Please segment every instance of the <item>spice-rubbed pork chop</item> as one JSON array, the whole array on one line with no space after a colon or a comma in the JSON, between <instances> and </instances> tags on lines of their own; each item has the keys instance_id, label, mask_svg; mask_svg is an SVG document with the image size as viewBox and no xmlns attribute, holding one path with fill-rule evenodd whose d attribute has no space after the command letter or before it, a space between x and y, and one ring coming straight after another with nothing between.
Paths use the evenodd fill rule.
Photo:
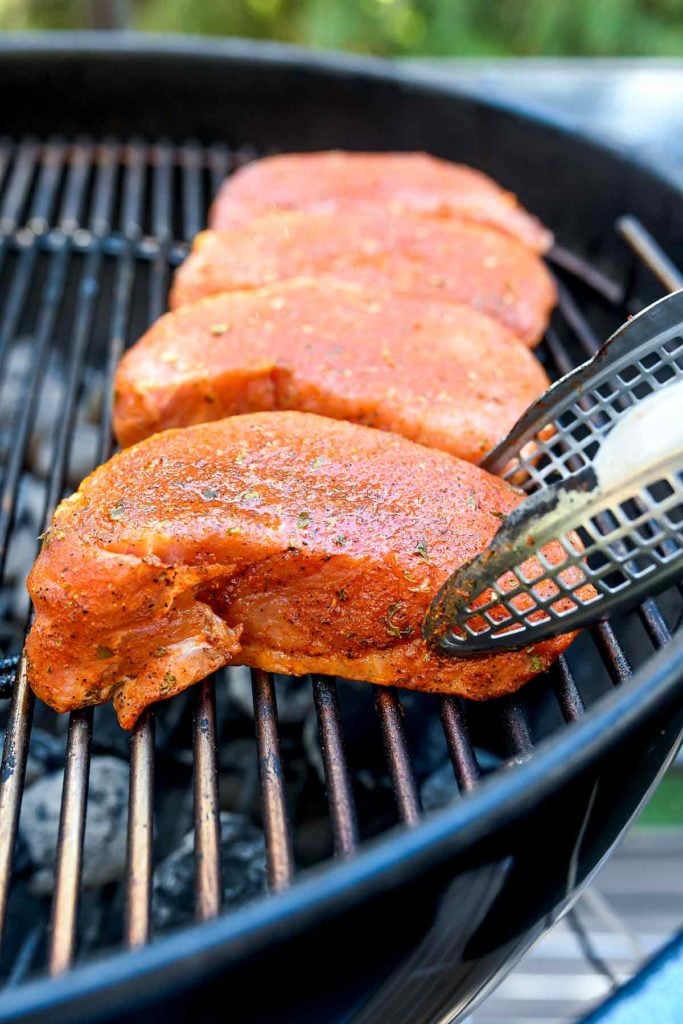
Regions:
<instances>
[{"instance_id":1,"label":"spice-rubbed pork chop","mask_svg":"<svg viewBox=\"0 0 683 1024\"><path fill-rule=\"evenodd\" d=\"M257 160L239 170L224 182L211 210L209 224L215 228L236 227L265 212L275 210L348 211L368 203L401 212L411 211L445 218L456 218L491 225L514 236L534 250L545 253L552 243L552 235L532 216L520 207L515 196L502 188L484 173L464 165L451 163L423 153L359 153L329 151L304 154L285 154Z\"/></svg>"},{"instance_id":2,"label":"spice-rubbed pork chop","mask_svg":"<svg viewBox=\"0 0 683 1024\"><path fill-rule=\"evenodd\" d=\"M301 276L316 278L330 276L355 283L378 292L399 292L416 298L465 304L493 317L531 346L539 341L556 298L555 284L542 261L515 239L482 225L422 218L412 214L396 215L369 208L351 212L270 214L232 231L199 233L190 256L177 272L170 299L173 308L213 293L254 288Z\"/></svg>"},{"instance_id":3,"label":"spice-rubbed pork chop","mask_svg":"<svg viewBox=\"0 0 683 1024\"><path fill-rule=\"evenodd\" d=\"M119 443L126 446L162 429L219 419L242 412L287 409L314 412L392 431L476 463L507 432L525 408L549 386L544 370L529 350L497 322L467 307L382 295L334 281L301 279L254 291L216 295L161 317L123 358L116 376L114 422Z\"/></svg>"},{"instance_id":4,"label":"spice-rubbed pork chop","mask_svg":"<svg viewBox=\"0 0 683 1024\"><path fill-rule=\"evenodd\" d=\"M36 694L59 712L112 699L122 726L130 728L146 705L180 691L226 663L246 664L282 673L324 672L349 678L484 699L515 690L546 667L570 642L566 636L515 652L459 661L427 648L420 627L430 599L448 575L488 544L504 515L521 500L508 484L465 462L394 435L308 414L286 412L249 415L159 434L119 454L88 477L76 493L61 503L27 582L37 615L27 641L29 680Z\"/></svg>"}]
</instances>

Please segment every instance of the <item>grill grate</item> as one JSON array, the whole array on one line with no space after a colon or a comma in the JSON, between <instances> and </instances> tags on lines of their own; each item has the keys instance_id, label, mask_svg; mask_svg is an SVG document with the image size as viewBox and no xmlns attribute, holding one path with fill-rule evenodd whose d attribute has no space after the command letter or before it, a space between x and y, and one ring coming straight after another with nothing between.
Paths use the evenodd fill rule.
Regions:
<instances>
[{"instance_id":1,"label":"grill grate","mask_svg":"<svg viewBox=\"0 0 683 1024\"><path fill-rule=\"evenodd\" d=\"M208 203L227 172L252 154L191 142L51 139L0 140L0 379L7 394L1 423L0 568L7 591L11 555L23 534L24 494L29 479L38 495L43 529L59 500L87 470L111 455L110 397L114 369L123 350L163 311L170 275L203 223ZM433 718L440 711L444 739L460 794L473 790L485 769L478 753L498 730L510 757L528 758L539 736L577 718L611 684L618 685L630 675L634 648L627 643L633 619L619 641L618 626L602 623L589 632L607 672L603 682L595 683L600 673L571 672L574 658L580 670L591 657L589 640L581 641L550 672L556 707L547 712L547 689L542 683L488 707L470 708L454 698L425 698ZM97 729L92 708L69 715L61 815L49 929L43 959L54 976L68 970L81 952L78 922L90 758ZM129 812L122 939L130 948L146 944L152 935L156 726L162 712L147 711L131 736ZM551 255L562 281L558 314L541 351L551 373L557 376L594 351L599 341L583 310L588 309L611 328L621 322L635 295L571 254L558 249ZM206 921L221 910L219 782L215 688L210 680L192 691L195 860L195 918ZM286 765L273 678L262 672L252 672L252 693L269 890L279 892L292 882L296 833L288 819ZM348 859L368 832L344 748L342 717L345 690L326 677L311 679L334 855ZM0 939L7 923L13 860L35 704L20 663L6 721L0 788ZM422 816L420 787L408 742L408 720L396 691L376 687L374 702L399 822L414 827ZM640 225L627 217L618 226L623 237L664 288L681 287L683 279ZM680 613L679 595L665 599L666 614L651 600L637 612L653 647L670 639L669 625ZM7 964L7 982L14 985L33 969L43 969L41 925L34 927ZM97 438L87 467L78 464L75 439L93 389L100 392ZM0 639L9 655L22 646L24 605L19 609L5 602ZM39 486L35 484L35 436L40 420L47 420L47 469ZM26 549L13 591L17 595L38 543ZM28 345L31 358L15 380L9 370ZM55 718L40 706L35 712L55 730Z\"/></svg>"}]
</instances>

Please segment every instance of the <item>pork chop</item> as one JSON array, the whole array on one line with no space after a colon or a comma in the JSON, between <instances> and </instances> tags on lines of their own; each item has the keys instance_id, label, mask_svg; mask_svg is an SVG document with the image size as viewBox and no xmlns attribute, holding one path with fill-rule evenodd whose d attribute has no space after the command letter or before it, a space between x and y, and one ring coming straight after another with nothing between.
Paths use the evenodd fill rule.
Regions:
<instances>
[{"instance_id":1,"label":"pork chop","mask_svg":"<svg viewBox=\"0 0 683 1024\"><path fill-rule=\"evenodd\" d=\"M331 280L315 281L301 279L250 292L220 294L179 309L159 319L123 358L116 376L114 422L119 443L127 446L159 430L222 418L242 412L290 409L314 412L392 431L476 463L506 433L529 404L547 389L548 377L531 352L499 323L467 307L381 295Z\"/></svg>"},{"instance_id":2,"label":"pork chop","mask_svg":"<svg viewBox=\"0 0 683 1024\"><path fill-rule=\"evenodd\" d=\"M490 225L514 236L535 251L546 252L552 244L552 234L519 205L515 197L482 172L461 164L451 163L423 153L356 153L340 151L329 151L303 154L283 154L254 161L239 170L225 181L212 207L209 223L213 228L230 228L243 225L255 217L272 210L347 211L370 204L403 213L409 211L449 219L455 218Z\"/></svg>"},{"instance_id":3,"label":"pork chop","mask_svg":"<svg viewBox=\"0 0 683 1024\"><path fill-rule=\"evenodd\" d=\"M495 318L531 347L541 339L556 299L555 283L542 261L515 239L489 227L455 221L430 220L411 214L393 215L374 208L351 212L270 214L234 230L201 232L196 238L190 256L177 272L169 301L172 309L214 293L255 288L301 276L316 278L329 276L364 286L379 294L393 292L417 298L464 304Z\"/></svg>"},{"instance_id":4,"label":"pork chop","mask_svg":"<svg viewBox=\"0 0 683 1024\"><path fill-rule=\"evenodd\" d=\"M487 545L505 516L521 499L507 483L466 462L387 433L304 413L283 412L248 415L159 434L117 455L90 475L75 494L60 503L27 584L37 613L26 644L29 682L38 696L59 712L112 699L121 725L130 729L145 706L183 690L224 664L247 664L270 671L299 675L312 672L484 699L513 691L547 667L572 639L568 635L521 650L460 661L428 647L420 632L428 602L448 575ZM549 547L544 552L552 562L563 554Z\"/></svg>"}]
</instances>

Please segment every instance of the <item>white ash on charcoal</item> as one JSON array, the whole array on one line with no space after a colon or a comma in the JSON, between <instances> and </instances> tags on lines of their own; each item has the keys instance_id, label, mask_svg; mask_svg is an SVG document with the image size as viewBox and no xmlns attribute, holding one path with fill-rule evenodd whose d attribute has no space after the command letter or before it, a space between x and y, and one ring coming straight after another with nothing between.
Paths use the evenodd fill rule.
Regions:
<instances>
[{"instance_id":1,"label":"white ash on charcoal","mask_svg":"<svg viewBox=\"0 0 683 1024\"><path fill-rule=\"evenodd\" d=\"M91 761L83 855L83 886L98 887L123 878L125 864L129 770L126 762L113 757L95 756ZM49 894L53 889L55 852L58 832L64 772L60 771L41 777L27 789L23 799L19 830L27 845L33 870L29 885L31 891L40 894Z\"/></svg>"},{"instance_id":2,"label":"white ash on charcoal","mask_svg":"<svg viewBox=\"0 0 683 1024\"><path fill-rule=\"evenodd\" d=\"M220 812L221 835L220 858L221 865L222 905L224 909L240 905L265 893L267 876L265 846L263 834L241 815ZM194 845L194 834L191 830L185 835L177 849L163 860L155 869L153 891L153 918L155 927L161 929L172 927L191 920L193 914L195 870Z\"/></svg>"}]
</instances>

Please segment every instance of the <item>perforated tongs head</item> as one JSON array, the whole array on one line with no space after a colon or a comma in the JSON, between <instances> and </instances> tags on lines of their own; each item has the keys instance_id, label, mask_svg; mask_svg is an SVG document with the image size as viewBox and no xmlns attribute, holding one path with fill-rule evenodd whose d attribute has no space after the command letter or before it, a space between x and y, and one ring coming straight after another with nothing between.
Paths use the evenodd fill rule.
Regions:
<instances>
[{"instance_id":1,"label":"perforated tongs head","mask_svg":"<svg viewBox=\"0 0 683 1024\"><path fill-rule=\"evenodd\" d=\"M590 360L557 382L528 409L507 437L485 459L482 466L521 488L529 496L507 517L488 548L447 580L432 602L422 627L425 638L449 653L462 656L521 647L579 628L650 596L683 578L683 291L678 291L651 305L619 329Z\"/></svg>"}]
</instances>

